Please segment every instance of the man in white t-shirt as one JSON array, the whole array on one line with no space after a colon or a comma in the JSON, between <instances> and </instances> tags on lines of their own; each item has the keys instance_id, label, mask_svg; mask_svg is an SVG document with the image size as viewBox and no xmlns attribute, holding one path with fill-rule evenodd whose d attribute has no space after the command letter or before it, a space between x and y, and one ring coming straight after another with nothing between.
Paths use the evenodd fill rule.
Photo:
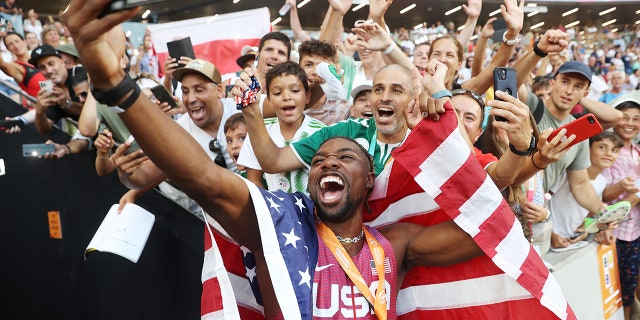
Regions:
<instances>
[{"instance_id":1,"label":"man in white t-shirt","mask_svg":"<svg viewBox=\"0 0 640 320\"><path fill-rule=\"evenodd\" d=\"M238 112L233 99L223 98L224 91L219 70L210 62L198 58L189 62L185 67L174 70L172 75L182 83L182 101L187 110L188 116L182 117L176 122L196 140L211 159L219 165L234 172L238 170L227 151L226 140L223 128L226 120L233 114ZM152 161L143 161L136 170L130 173L126 169L138 160L137 156L143 151L135 152L125 157L122 150L118 150L114 155L113 159L117 166L120 180L124 185L136 191L128 192L125 199L120 200L122 205L126 202L134 202L136 197L157 185L166 179L165 175ZM162 184L160 188L165 195L192 212L199 214L200 210L195 202L175 188L167 184Z\"/></svg>"}]
</instances>

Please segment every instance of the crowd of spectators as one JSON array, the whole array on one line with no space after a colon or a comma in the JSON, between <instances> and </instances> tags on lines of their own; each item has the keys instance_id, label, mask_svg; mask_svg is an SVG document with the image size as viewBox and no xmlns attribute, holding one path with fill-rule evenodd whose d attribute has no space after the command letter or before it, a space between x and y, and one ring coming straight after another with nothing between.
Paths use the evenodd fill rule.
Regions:
<instances>
[{"instance_id":1,"label":"crowd of spectators","mask_svg":"<svg viewBox=\"0 0 640 320\"><path fill-rule=\"evenodd\" d=\"M372 157L375 174L381 173L392 151L403 143L412 128L399 102L380 94L382 90L376 80L395 66L415 81L433 72L435 64L446 66L442 90L427 93L434 99L450 97L472 152L508 202L522 226L524 236L543 257L548 252L578 248L590 241L617 245L625 318L629 320L637 286L640 243L640 188L640 149L637 145L640 127L640 24L628 24L618 30L590 26L580 29L523 30L523 7L506 0L502 16L506 24L502 30L494 30L494 18L478 22L482 1L471 0L463 7L468 17L462 32L451 22L426 23L412 28L385 25L384 14L390 4L370 6L370 21L360 22L350 31L340 24L347 9L331 1L324 26L301 26L295 0L286 0L290 7L292 39L278 31L265 34L257 48L247 47L238 53L238 73L220 74L215 61L171 56L160 62L152 45L153 34L147 32L139 49L130 45L119 63L149 98L198 142L211 161L268 190L306 193L311 158L327 137L350 135L363 141ZM43 157L55 159L81 152L96 152L95 167L101 177L116 171L122 183L132 190L120 199L121 207L136 200L140 194L155 188L203 220L207 220L198 204L181 191L130 137L128 129L115 111L91 95L90 82L70 33L58 19L41 20L33 8L27 11L27 18L14 0L7 0L0 4L2 51L0 90L30 111L10 119L23 121L5 132L16 134L26 125L34 125L43 136L48 134L54 126L69 134L69 141L46 141L55 145L55 152ZM589 113L598 120L606 132L569 147L574 137L563 132L550 139L552 130ZM600 225L594 238L589 232L588 218L597 218L610 205L625 200L632 204L630 217L620 224ZM248 79L248 71L262 87L256 98L259 112L237 110L233 98ZM517 72L517 98L492 90L494 68L513 67ZM159 87L172 94L176 108L151 92ZM43 88L41 83L51 81L53 88Z\"/></svg>"}]
</instances>

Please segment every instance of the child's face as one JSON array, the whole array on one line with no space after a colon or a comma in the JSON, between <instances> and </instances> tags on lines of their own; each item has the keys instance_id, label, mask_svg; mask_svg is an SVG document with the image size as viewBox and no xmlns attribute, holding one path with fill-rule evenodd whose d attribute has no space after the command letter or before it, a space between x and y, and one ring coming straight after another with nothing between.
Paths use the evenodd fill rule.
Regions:
<instances>
[{"instance_id":1,"label":"child's face","mask_svg":"<svg viewBox=\"0 0 640 320\"><path fill-rule=\"evenodd\" d=\"M236 165L239 155L240 150L242 146L247 135L247 130L245 124L241 123L234 129L231 129L225 132L225 134L227 145L227 149L229 154Z\"/></svg>"},{"instance_id":2,"label":"child's face","mask_svg":"<svg viewBox=\"0 0 640 320\"><path fill-rule=\"evenodd\" d=\"M294 75L283 75L274 78L270 83L269 96L272 106L278 118L281 123L293 124L301 120L303 115L303 111L308 100L303 83Z\"/></svg>"},{"instance_id":3,"label":"child's face","mask_svg":"<svg viewBox=\"0 0 640 320\"><path fill-rule=\"evenodd\" d=\"M549 86L543 88L541 88L535 91L534 94L535 95L539 98L545 100L543 99L547 99L550 96L551 90Z\"/></svg>"},{"instance_id":4,"label":"child's face","mask_svg":"<svg viewBox=\"0 0 640 320\"><path fill-rule=\"evenodd\" d=\"M301 56L300 65L305 72L307 76L308 80L308 84L310 88L320 85L324 81L317 75L317 65L322 62L325 62L331 64L332 62L330 58L322 57L318 55L307 55L302 57Z\"/></svg>"},{"instance_id":5,"label":"child's face","mask_svg":"<svg viewBox=\"0 0 640 320\"><path fill-rule=\"evenodd\" d=\"M590 155L591 165L598 168L603 169L611 167L618 155L619 150L610 139L604 139L599 141L593 142L590 147Z\"/></svg>"},{"instance_id":6,"label":"child's face","mask_svg":"<svg viewBox=\"0 0 640 320\"><path fill-rule=\"evenodd\" d=\"M634 108L628 108L623 110L622 109L623 117L616 125L614 129L617 135L621 137L623 141L630 141L639 133L640 127L640 109Z\"/></svg>"}]
</instances>

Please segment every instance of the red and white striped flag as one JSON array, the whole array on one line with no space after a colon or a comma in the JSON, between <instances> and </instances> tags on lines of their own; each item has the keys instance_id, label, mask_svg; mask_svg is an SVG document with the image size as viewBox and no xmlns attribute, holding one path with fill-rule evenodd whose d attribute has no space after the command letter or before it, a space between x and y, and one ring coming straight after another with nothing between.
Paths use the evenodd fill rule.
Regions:
<instances>
[{"instance_id":1,"label":"red and white striped flag","mask_svg":"<svg viewBox=\"0 0 640 320\"><path fill-rule=\"evenodd\" d=\"M401 221L430 225L451 219L473 238L486 255L456 265L444 267L422 267L411 269L405 278L397 299L398 319L532 319L576 319L559 286L523 234L520 224L497 188L477 161L459 132L457 118L451 105L447 102L446 111L437 123L430 119L422 120L402 145L392 153L393 157L376 180L370 203L373 214L364 213L364 218L373 226L378 227Z\"/></svg>"},{"instance_id":2,"label":"red and white striped flag","mask_svg":"<svg viewBox=\"0 0 640 320\"><path fill-rule=\"evenodd\" d=\"M151 25L148 26L154 47L158 54L159 63L162 67L168 55L167 42L190 36L196 58L207 60L215 64L222 74L238 71L240 67L236 64L236 60L240 55L242 48L247 45L257 47L262 36L271 31L270 16L268 8L264 7L256 9L212 16Z\"/></svg>"},{"instance_id":3,"label":"red and white striped flag","mask_svg":"<svg viewBox=\"0 0 640 320\"><path fill-rule=\"evenodd\" d=\"M258 320L264 319L263 308L257 301L250 286L250 282L247 275L249 271L244 268L243 257L245 253L239 246L214 219L205 214L209 225L216 230L212 233L210 227L205 227L204 240L204 248L205 252L202 273L201 320L235 320L239 319Z\"/></svg>"}]
</instances>

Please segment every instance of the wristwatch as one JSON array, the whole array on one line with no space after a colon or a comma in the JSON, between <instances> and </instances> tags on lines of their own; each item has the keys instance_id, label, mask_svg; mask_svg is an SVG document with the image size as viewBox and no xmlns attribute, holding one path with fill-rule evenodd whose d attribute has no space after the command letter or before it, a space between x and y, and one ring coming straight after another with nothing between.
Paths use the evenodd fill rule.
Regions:
<instances>
[{"instance_id":1,"label":"wristwatch","mask_svg":"<svg viewBox=\"0 0 640 320\"><path fill-rule=\"evenodd\" d=\"M517 150L511 143L509 143L509 147L510 151L517 155L522 156L528 156L532 154L534 150L536 145L536 141L535 136L532 135L530 145L528 149L524 151Z\"/></svg>"},{"instance_id":2,"label":"wristwatch","mask_svg":"<svg viewBox=\"0 0 640 320\"><path fill-rule=\"evenodd\" d=\"M509 46L513 46L517 44L519 41L517 34L515 39L511 39L511 40L506 39L506 30L503 34L503 43L504 43Z\"/></svg>"}]
</instances>

